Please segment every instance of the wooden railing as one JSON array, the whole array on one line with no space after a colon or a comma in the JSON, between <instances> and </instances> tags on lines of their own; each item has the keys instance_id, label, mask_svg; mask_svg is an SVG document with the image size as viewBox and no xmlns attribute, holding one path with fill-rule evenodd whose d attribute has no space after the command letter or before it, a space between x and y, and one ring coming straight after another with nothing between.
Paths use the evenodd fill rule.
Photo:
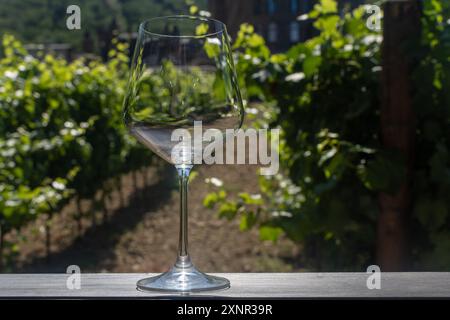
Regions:
<instances>
[{"instance_id":1,"label":"wooden railing","mask_svg":"<svg viewBox=\"0 0 450 320\"><path fill-rule=\"evenodd\" d=\"M203 293L190 294L189 297L246 298L376 298L384 297L388 298L403 297L409 298L424 297L450 297L450 273L424 272L409 273L381 273L381 289L369 289L366 284L370 274L362 273L230 273L217 275L227 277L231 282L231 288L225 290ZM0 298L102 298L137 298L180 297L176 294L152 293L137 291L135 285L138 280L152 274L116 274L100 273L102 274L80 274L80 289L69 289L67 285L70 275L66 274L0 274Z\"/></svg>"}]
</instances>

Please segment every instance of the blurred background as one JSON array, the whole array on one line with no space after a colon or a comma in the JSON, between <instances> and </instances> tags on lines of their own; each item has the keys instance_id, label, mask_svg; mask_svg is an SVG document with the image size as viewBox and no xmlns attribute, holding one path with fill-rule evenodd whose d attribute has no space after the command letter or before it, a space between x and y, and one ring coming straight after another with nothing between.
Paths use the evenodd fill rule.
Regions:
<instances>
[{"instance_id":1,"label":"blurred background","mask_svg":"<svg viewBox=\"0 0 450 320\"><path fill-rule=\"evenodd\" d=\"M173 14L186 14L217 18L229 28L239 81L246 100L246 127L281 128L281 168L277 176L259 177L257 165L198 166L190 178L190 255L203 272L365 271L369 265L378 264L382 271L450 271L450 29L450 4L446 0L406 1L264 0L77 0L0 0L0 234L0 272L65 272L68 265L78 264L83 272L163 272L174 262L177 247L179 198L175 170L130 137L122 122L121 106L139 23L148 18ZM67 29L67 6L74 4L80 7L80 29Z\"/></svg>"}]
</instances>

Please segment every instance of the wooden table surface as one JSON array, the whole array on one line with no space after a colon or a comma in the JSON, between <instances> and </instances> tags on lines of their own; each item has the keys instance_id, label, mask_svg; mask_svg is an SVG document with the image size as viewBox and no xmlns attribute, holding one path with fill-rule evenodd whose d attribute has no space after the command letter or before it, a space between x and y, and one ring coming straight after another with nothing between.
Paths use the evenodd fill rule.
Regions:
<instances>
[{"instance_id":1,"label":"wooden table surface","mask_svg":"<svg viewBox=\"0 0 450 320\"><path fill-rule=\"evenodd\" d=\"M384 297L388 298L401 297L411 298L420 297L450 297L450 272L441 273L431 272L426 272L412 273L381 273L381 289L368 289L366 284L369 274L363 273L235 273L215 274L228 278L231 282L231 288L225 290L203 293L191 294L187 297L200 298L305 298L375 298ZM155 274L98 273L100 274L81 274L81 289L68 290L66 282L70 275L66 274L0 274L0 298L128 298L176 298L182 296L174 294L150 293L137 291L135 285L138 280Z\"/></svg>"}]
</instances>

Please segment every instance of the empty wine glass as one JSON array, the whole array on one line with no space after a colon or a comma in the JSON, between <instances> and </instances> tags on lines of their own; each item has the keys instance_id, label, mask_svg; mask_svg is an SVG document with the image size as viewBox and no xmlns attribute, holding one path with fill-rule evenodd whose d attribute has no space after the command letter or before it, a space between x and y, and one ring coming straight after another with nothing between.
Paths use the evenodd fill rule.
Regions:
<instances>
[{"instance_id":1,"label":"empty wine glass","mask_svg":"<svg viewBox=\"0 0 450 320\"><path fill-rule=\"evenodd\" d=\"M243 104L236 77L228 36L225 25L217 20L200 17L184 16L169 16L147 20L140 25L132 63L128 87L124 101L124 120L130 132L141 142L165 160L175 166L178 172L180 187L180 222L178 255L175 265L168 271L158 276L140 280L137 284L138 289L183 292L192 292L228 288L230 284L226 278L207 275L197 270L192 263L188 251L188 215L187 191L189 174L197 157L201 157L205 145L204 141L197 145L184 137L174 138L174 130L183 129L190 133L194 133L194 126L201 122L203 129L213 128L220 131L224 138L230 129L238 130L243 120ZM173 153L175 146L179 150Z\"/></svg>"}]
</instances>

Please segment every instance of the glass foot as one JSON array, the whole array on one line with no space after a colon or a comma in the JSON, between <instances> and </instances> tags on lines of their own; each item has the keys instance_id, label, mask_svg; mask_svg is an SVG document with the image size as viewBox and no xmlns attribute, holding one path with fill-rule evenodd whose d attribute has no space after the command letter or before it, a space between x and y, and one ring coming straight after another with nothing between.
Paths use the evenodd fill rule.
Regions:
<instances>
[{"instance_id":1,"label":"glass foot","mask_svg":"<svg viewBox=\"0 0 450 320\"><path fill-rule=\"evenodd\" d=\"M142 279L137 282L137 289L144 291L153 291L176 292L186 293L191 292L197 292L215 290L230 288L230 283L228 279L205 274L197 270L191 262L188 256L186 257L179 257L176 264L168 271L160 275Z\"/></svg>"}]
</instances>

